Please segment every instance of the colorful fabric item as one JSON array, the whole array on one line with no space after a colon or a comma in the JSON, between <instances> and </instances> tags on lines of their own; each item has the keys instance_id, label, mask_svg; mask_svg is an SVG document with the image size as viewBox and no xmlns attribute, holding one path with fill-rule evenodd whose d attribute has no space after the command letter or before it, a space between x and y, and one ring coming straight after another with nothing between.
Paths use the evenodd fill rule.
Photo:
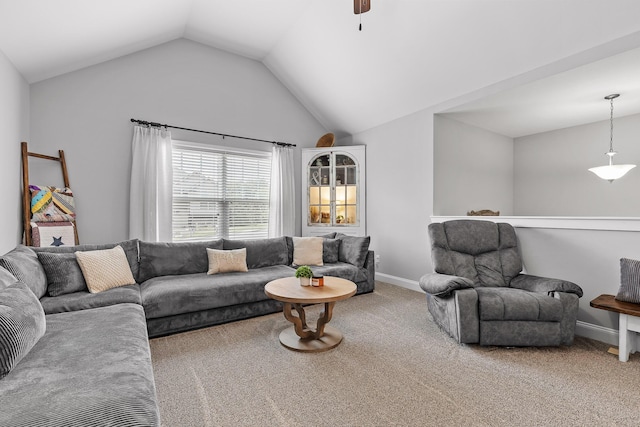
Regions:
<instances>
[{"instance_id":1,"label":"colorful fabric item","mask_svg":"<svg viewBox=\"0 0 640 427\"><path fill-rule=\"evenodd\" d=\"M32 220L36 222L52 222L73 221L75 218L75 208L72 190L68 187L60 188L49 186L29 185L31 196L31 208Z\"/></svg>"},{"instance_id":2,"label":"colorful fabric item","mask_svg":"<svg viewBox=\"0 0 640 427\"><path fill-rule=\"evenodd\" d=\"M44 223L31 222L32 232L32 245L35 247L50 246L71 246L75 245L74 223L68 222L42 222Z\"/></svg>"}]
</instances>

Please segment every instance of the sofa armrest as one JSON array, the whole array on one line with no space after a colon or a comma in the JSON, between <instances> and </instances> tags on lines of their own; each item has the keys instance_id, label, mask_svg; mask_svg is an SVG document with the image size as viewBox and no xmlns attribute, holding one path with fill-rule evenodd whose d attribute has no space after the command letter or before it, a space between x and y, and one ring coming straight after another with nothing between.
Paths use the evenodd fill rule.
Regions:
<instances>
[{"instance_id":1,"label":"sofa armrest","mask_svg":"<svg viewBox=\"0 0 640 427\"><path fill-rule=\"evenodd\" d=\"M553 292L562 292L575 294L579 297L582 297L583 291L581 287L574 283L567 281L558 279L548 278L525 274L519 274L511 280L510 287L524 290L532 292L542 292L546 293Z\"/></svg>"},{"instance_id":2,"label":"sofa armrest","mask_svg":"<svg viewBox=\"0 0 640 427\"><path fill-rule=\"evenodd\" d=\"M431 273L425 275L420 278L419 284L422 289L429 294L439 296L444 296L456 290L460 289L473 288L473 282L466 278L458 276L448 275L437 273Z\"/></svg>"}]
</instances>

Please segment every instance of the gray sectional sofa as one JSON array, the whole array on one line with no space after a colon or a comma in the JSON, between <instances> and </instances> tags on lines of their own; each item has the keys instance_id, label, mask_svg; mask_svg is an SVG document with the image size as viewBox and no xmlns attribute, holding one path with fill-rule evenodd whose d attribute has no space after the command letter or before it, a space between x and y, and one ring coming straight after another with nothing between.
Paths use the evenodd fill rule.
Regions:
<instances>
[{"instance_id":1,"label":"gray sectional sofa","mask_svg":"<svg viewBox=\"0 0 640 427\"><path fill-rule=\"evenodd\" d=\"M164 335L280 311L282 303L269 299L264 292L264 285L271 280L294 275L293 244L291 237L269 239L240 241L223 239L206 242L182 243L155 243L131 240L115 244L38 248L20 246L0 258L0 345L12 337L2 336L3 321L18 324L8 334L21 334L21 328L32 331L17 340L16 348L0 349L0 426L76 426L99 425L122 426L159 426L159 416L148 339ZM374 253L368 250L369 238L326 235L323 244L323 266L313 267L314 273L342 277L356 282L358 294L374 291ZM96 294L82 288L82 273L75 259L75 252L108 249L118 245L123 248L136 284L118 287ZM206 249L246 249L248 271L207 275L208 261ZM14 294L27 294L25 302L10 303ZM24 309L29 303L35 314Z\"/></svg>"}]
</instances>

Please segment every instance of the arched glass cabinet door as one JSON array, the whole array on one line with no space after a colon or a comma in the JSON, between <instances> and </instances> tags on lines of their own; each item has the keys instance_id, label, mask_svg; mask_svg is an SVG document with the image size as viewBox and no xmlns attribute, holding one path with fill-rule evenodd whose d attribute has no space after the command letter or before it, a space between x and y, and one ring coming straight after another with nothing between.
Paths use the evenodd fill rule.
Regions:
<instances>
[{"instance_id":1,"label":"arched glass cabinet door","mask_svg":"<svg viewBox=\"0 0 640 427\"><path fill-rule=\"evenodd\" d=\"M365 231L364 222L364 146L347 146L343 147L303 149L302 154L303 176L307 179L303 189L303 218L302 229L303 235L324 235L333 231L351 235L364 235Z\"/></svg>"}]
</instances>

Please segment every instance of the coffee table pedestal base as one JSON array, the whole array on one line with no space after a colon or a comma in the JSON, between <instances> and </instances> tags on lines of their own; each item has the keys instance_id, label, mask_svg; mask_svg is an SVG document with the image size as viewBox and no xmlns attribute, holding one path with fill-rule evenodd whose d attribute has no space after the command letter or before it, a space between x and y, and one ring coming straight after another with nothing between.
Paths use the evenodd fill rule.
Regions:
<instances>
[{"instance_id":1,"label":"coffee table pedestal base","mask_svg":"<svg viewBox=\"0 0 640 427\"><path fill-rule=\"evenodd\" d=\"M339 330L328 325L324 325L324 334L318 338L302 338L296 334L295 327L287 328L281 332L279 338L282 345L294 351L307 352L321 352L329 350L339 345L343 338L342 334Z\"/></svg>"}]
</instances>

